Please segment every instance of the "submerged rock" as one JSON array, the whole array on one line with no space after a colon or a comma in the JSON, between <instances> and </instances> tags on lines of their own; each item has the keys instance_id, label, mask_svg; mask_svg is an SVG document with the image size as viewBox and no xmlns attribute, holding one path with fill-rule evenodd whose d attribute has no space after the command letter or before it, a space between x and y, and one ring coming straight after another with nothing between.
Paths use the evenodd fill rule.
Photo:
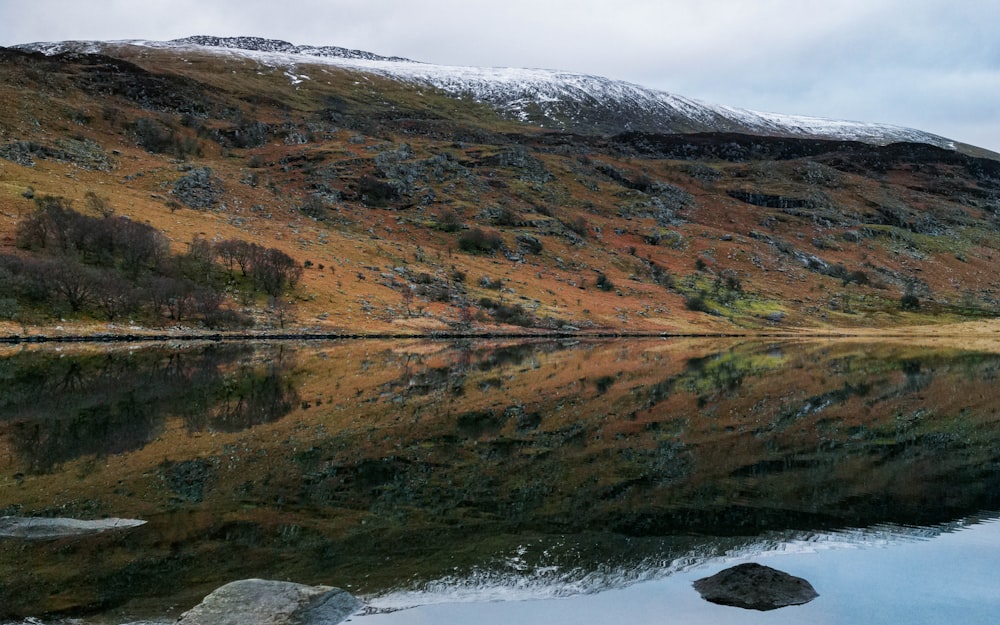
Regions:
<instances>
[{"instance_id":1,"label":"submerged rock","mask_svg":"<svg viewBox=\"0 0 1000 625\"><path fill-rule=\"evenodd\" d=\"M0 518L0 537L17 538L31 540L50 539L99 533L113 530L128 529L143 525L146 521L131 519L109 518L94 520L80 520L68 518L22 517L5 516Z\"/></svg>"},{"instance_id":2,"label":"submerged rock","mask_svg":"<svg viewBox=\"0 0 1000 625\"><path fill-rule=\"evenodd\" d=\"M808 581L769 567L754 563L746 563L722 571L710 577L700 579L694 582L695 589L708 601L719 604L764 611L788 606L805 604L819 595Z\"/></svg>"},{"instance_id":3,"label":"submerged rock","mask_svg":"<svg viewBox=\"0 0 1000 625\"><path fill-rule=\"evenodd\" d=\"M363 605L361 601L346 591L336 588L324 586L307 586L288 582L253 579L237 581L224 585L207 596L201 603L182 615L177 625L334 625L343 621L359 610Z\"/></svg>"}]
</instances>

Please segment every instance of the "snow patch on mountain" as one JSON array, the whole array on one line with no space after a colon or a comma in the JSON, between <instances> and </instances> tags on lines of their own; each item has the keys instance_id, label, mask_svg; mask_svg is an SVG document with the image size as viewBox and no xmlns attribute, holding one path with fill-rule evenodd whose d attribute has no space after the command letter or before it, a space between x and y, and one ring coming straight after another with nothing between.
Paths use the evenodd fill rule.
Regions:
<instances>
[{"instance_id":1,"label":"snow patch on mountain","mask_svg":"<svg viewBox=\"0 0 1000 625\"><path fill-rule=\"evenodd\" d=\"M296 68L303 64L322 64L384 76L439 89L457 98L467 98L490 105L501 114L538 125L581 132L592 131L613 133L631 130L671 133L700 132L724 132L861 141L869 143L918 142L949 149L957 147L951 140L918 130L892 125L763 112L713 104L604 77L542 69L465 67L436 65L331 46L300 46L284 41L252 37L228 37L197 36L165 42L146 41L34 43L17 47L51 55L68 51L93 53L102 51L102 46L131 45L159 48L195 49L199 51L253 58L265 66L283 68L296 86L304 76Z\"/></svg>"},{"instance_id":2,"label":"snow patch on mountain","mask_svg":"<svg viewBox=\"0 0 1000 625\"><path fill-rule=\"evenodd\" d=\"M262 52L269 52L329 58L360 59L378 61L403 62L411 62L403 57L386 57L363 51L333 46L298 46L285 41L268 39L257 37L220 37L200 35L169 41L167 45L192 45L210 47Z\"/></svg>"},{"instance_id":3,"label":"snow patch on mountain","mask_svg":"<svg viewBox=\"0 0 1000 625\"><path fill-rule=\"evenodd\" d=\"M284 75L289 78L291 83L293 86L298 85L307 80L311 80L311 78L304 74L296 74L289 69L284 71Z\"/></svg>"}]
</instances>

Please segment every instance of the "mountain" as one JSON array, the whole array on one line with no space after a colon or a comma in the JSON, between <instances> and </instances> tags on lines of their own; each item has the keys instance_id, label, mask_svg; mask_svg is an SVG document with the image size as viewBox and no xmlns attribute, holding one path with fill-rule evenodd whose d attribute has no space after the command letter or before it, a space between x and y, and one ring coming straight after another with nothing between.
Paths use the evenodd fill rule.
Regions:
<instances>
[{"instance_id":1,"label":"mountain","mask_svg":"<svg viewBox=\"0 0 1000 625\"><path fill-rule=\"evenodd\" d=\"M58 325L92 332L108 323L158 331L163 325L339 332L597 331L690 333L889 326L990 317L1000 309L1000 159L988 151L904 128L755 113L701 102L607 79L540 70L445 67L336 47L298 46L273 39L199 37L166 42L133 41L36 43L0 51L0 332Z\"/></svg>"},{"instance_id":2,"label":"mountain","mask_svg":"<svg viewBox=\"0 0 1000 625\"><path fill-rule=\"evenodd\" d=\"M120 43L150 47L243 53L265 64L292 67L300 63L321 63L373 73L439 89L456 97L466 97L488 104L503 116L543 127L581 133L615 134L628 131L659 133L725 132L771 136L802 137L860 141L876 144L903 142L925 143L949 149L956 149L955 141L918 130L889 125L759 112L714 104L602 77L539 69L459 67L420 63L398 57L386 57L366 52L335 47L298 46L287 42L254 37L230 37L195 36L166 42L129 41ZM51 54L73 50L101 51L107 46L94 42L28 44L18 48Z\"/></svg>"}]
</instances>

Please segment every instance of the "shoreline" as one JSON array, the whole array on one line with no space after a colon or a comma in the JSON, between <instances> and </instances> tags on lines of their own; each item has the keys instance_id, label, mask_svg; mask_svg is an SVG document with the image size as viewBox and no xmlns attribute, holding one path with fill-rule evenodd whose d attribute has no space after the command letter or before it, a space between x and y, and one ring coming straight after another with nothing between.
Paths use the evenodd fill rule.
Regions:
<instances>
[{"instance_id":1,"label":"shoreline","mask_svg":"<svg viewBox=\"0 0 1000 625\"><path fill-rule=\"evenodd\" d=\"M644 331L616 330L612 328L584 330L508 331L501 329L473 331L428 330L424 331L354 331L339 329L321 330L305 328L297 330L274 332L228 332L202 331L192 328L178 328L160 331L90 331L84 328L41 327L22 333L9 332L0 335L0 345L60 343L106 343L177 342L308 341L387 340L536 340L601 339L702 339L707 338L730 339L849 339L888 340L929 338L942 339L994 339L1000 341L1000 320L989 320L884 328L857 327L851 328L803 328L766 330L736 329L729 331Z\"/></svg>"}]
</instances>

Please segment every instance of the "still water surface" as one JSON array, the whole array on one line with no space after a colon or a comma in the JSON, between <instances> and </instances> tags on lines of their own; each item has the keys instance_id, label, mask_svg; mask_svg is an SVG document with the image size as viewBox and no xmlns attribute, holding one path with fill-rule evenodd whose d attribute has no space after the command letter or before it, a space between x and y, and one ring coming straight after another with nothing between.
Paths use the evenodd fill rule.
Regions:
<instances>
[{"instance_id":1,"label":"still water surface","mask_svg":"<svg viewBox=\"0 0 1000 625\"><path fill-rule=\"evenodd\" d=\"M370 614L354 617L359 623L736 623L993 623L1000 610L1000 468L1000 354L841 342L738 343L701 340L554 343L363 342L267 345L225 344L129 348L10 348L0 360L0 515L144 519L140 528L91 537L41 541L0 540L0 618L81 616L91 623L172 618L223 582L258 577L343 586L367 598ZM761 614L703 603L690 582L741 561L763 562L810 580L821 596L809 605Z\"/></svg>"},{"instance_id":2,"label":"still water surface","mask_svg":"<svg viewBox=\"0 0 1000 625\"><path fill-rule=\"evenodd\" d=\"M657 624L718 625L818 624L933 625L944 623L992 624L1000 613L1000 589L996 580L1000 569L1000 520L953 528L935 538L918 531L918 537L909 533L917 528L889 528L846 535L817 535L806 539L798 538L733 553L685 568L649 572L656 578L621 586L610 584L585 593L546 598L549 588L526 589L513 578L497 585L476 584L471 589L464 580L439 584L421 593L395 593L373 599L374 605L416 606L412 608L357 618L362 625L427 625L444 623L585 625L625 622L635 625ZM705 603L691 586L695 580L742 562L759 562L811 580L821 596L807 605L768 612L756 612Z\"/></svg>"}]
</instances>

